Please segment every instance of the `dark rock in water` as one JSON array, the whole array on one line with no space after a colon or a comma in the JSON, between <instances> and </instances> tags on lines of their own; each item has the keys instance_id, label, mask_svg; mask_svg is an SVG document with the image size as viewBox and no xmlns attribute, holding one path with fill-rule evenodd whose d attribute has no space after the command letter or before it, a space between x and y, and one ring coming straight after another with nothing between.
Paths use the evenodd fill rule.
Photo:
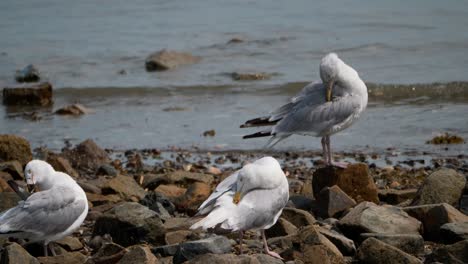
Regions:
<instances>
[{"instance_id":1,"label":"dark rock in water","mask_svg":"<svg viewBox=\"0 0 468 264\"><path fill-rule=\"evenodd\" d=\"M126 249L129 251L123 256L117 264L154 264L159 263L157 259L153 254L148 246L144 245L136 245Z\"/></svg>"},{"instance_id":2,"label":"dark rock in water","mask_svg":"<svg viewBox=\"0 0 468 264\"><path fill-rule=\"evenodd\" d=\"M182 65L186 65L195 63L201 60L201 58L192 55L188 53L182 52L172 51L164 50L159 51L149 55L146 59L145 64L147 71L163 71L176 68Z\"/></svg>"},{"instance_id":3,"label":"dark rock in water","mask_svg":"<svg viewBox=\"0 0 468 264\"><path fill-rule=\"evenodd\" d=\"M37 259L32 256L22 247L18 244L16 243L12 243L4 248L2 251L1 258L0 258L2 263L15 264L38 264L40 263Z\"/></svg>"},{"instance_id":4,"label":"dark rock in water","mask_svg":"<svg viewBox=\"0 0 468 264\"><path fill-rule=\"evenodd\" d=\"M68 160L60 155L54 154L52 154L48 153L46 161L57 171L63 172L77 179L79 175L77 171L73 168Z\"/></svg>"},{"instance_id":5,"label":"dark rock in water","mask_svg":"<svg viewBox=\"0 0 468 264\"><path fill-rule=\"evenodd\" d=\"M47 106L53 104L53 95L52 86L50 83L44 82L45 83L31 84L27 84L11 87L5 87L3 90L3 104L5 105L14 106L12 105L27 106L29 105L34 106Z\"/></svg>"},{"instance_id":6,"label":"dark rock in water","mask_svg":"<svg viewBox=\"0 0 468 264\"><path fill-rule=\"evenodd\" d=\"M457 204L462 194L465 187L466 181L465 177L452 169L443 168L434 172L427 177L424 181L422 185L419 189L417 195L414 199L411 205L421 205L428 204L447 203L451 205Z\"/></svg>"},{"instance_id":7,"label":"dark rock in water","mask_svg":"<svg viewBox=\"0 0 468 264\"><path fill-rule=\"evenodd\" d=\"M203 132L203 136L205 137L209 136L210 137L214 137L216 134L216 132L213 128L212 130L208 130Z\"/></svg>"},{"instance_id":8,"label":"dark rock in water","mask_svg":"<svg viewBox=\"0 0 468 264\"><path fill-rule=\"evenodd\" d=\"M416 218L422 222L424 231L423 235L425 239L435 241L442 241L448 238L443 239L441 236L440 231L441 226L447 223L468 222L468 217L459 211L449 204L444 203L442 204L438 204L415 206L407 207L403 208L408 214Z\"/></svg>"},{"instance_id":9,"label":"dark rock in water","mask_svg":"<svg viewBox=\"0 0 468 264\"><path fill-rule=\"evenodd\" d=\"M207 263L214 264L223 264L227 263L234 264L280 264L284 263L284 262L271 256L263 254L245 255L223 254L205 254L196 257L185 263L190 264L203 264Z\"/></svg>"},{"instance_id":10,"label":"dark rock in water","mask_svg":"<svg viewBox=\"0 0 468 264\"><path fill-rule=\"evenodd\" d=\"M2 212L10 208L17 206L19 201L21 201L21 198L14 192L2 192L4 193L0 193L0 212Z\"/></svg>"},{"instance_id":11,"label":"dark rock in water","mask_svg":"<svg viewBox=\"0 0 468 264\"><path fill-rule=\"evenodd\" d=\"M103 245L86 263L95 264L101 264L116 263L129 251L117 244L111 242Z\"/></svg>"},{"instance_id":12,"label":"dark rock in water","mask_svg":"<svg viewBox=\"0 0 468 264\"><path fill-rule=\"evenodd\" d=\"M165 217L169 217L174 214L175 209L175 205L166 197L162 194L154 192L150 192L146 194L146 195L140 202L141 204L146 206L150 209L156 212L164 218Z\"/></svg>"},{"instance_id":13,"label":"dark rock in water","mask_svg":"<svg viewBox=\"0 0 468 264\"><path fill-rule=\"evenodd\" d=\"M326 187L322 189L318 195L317 202L318 200L318 215L324 218L334 217L346 210L350 209L356 205L356 202L351 198L336 185L330 187Z\"/></svg>"},{"instance_id":14,"label":"dark rock in water","mask_svg":"<svg viewBox=\"0 0 468 264\"><path fill-rule=\"evenodd\" d=\"M290 235L295 234L297 231L297 227L295 226L284 218L280 217L276 223L270 228L266 230L265 231L266 236L270 238L274 237Z\"/></svg>"},{"instance_id":15,"label":"dark rock in water","mask_svg":"<svg viewBox=\"0 0 468 264\"><path fill-rule=\"evenodd\" d=\"M468 240L464 240L451 245L442 246L436 249L427 257L425 263L433 263L437 262L447 264L457 264L468 263Z\"/></svg>"},{"instance_id":16,"label":"dark rock in water","mask_svg":"<svg viewBox=\"0 0 468 264\"><path fill-rule=\"evenodd\" d=\"M30 145L28 141L22 137L14 135L0 135L0 161L11 161L16 160L20 162L22 166L25 166L28 162L32 160L32 154Z\"/></svg>"},{"instance_id":17,"label":"dark rock in water","mask_svg":"<svg viewBox=\"0 0 468 264\"><path fill-rule=\"evenodd\" d=\"M219 236L215 235L205 239L195 241L191 241L180 244L178 249L175 255L173 260L174 264L178 264L194 258L199 255L210 253L218 254L222 254L231 252L232 246L230 240L223 236Z\"/></svg>"},{"instance_id":18,"label":"dark rock in water","mask_svg":"<svg viewBox=\"0 0 468 264\"><path fill-rule=\"evenodd\" d=\"M64 263L71 264L81 264L86 262L87 258L87 257L79 252L63 252L65 253L56 256L40 257L38 257L39 262L42 264L60 264Z\"/></svg>"},{"instance_id":19,"label":"dark rock in water","mask_svg":"<svg viewBox=\"0 0 468 264\"><path fill-rule=\"evenodd\" d=\"M298 235L296 243L300 244L300 252L294 252L294 258L302 261L305 263L335 263L344 264L344 260L343 256L336 246L331 242L324 236L318 232L316 228L312 225L305 227L298 230Z\"/></svg>"},{"instance_id":20,"label":"dark rock in water","mask_svg":"<svg viewBox=\"0 0 468 264\"><path fill-rule=\"evenodd\" d=\"M284 208L282 213L282 217L291 223L295 226L299 228L305 226L311 225L315 223L316 219L308 212L303 210L292 208L286 207L288 208Z\"/></svg>"},{"instance_id":21,"label":"dark rock in water","mask_svg":"<svg viewBox=\"0 0 468 264\"><path fill-rule=\"evenodd\" d=\"M40 79L40 75L38 70L34 65L30 64L31 65L27 65L24 69L16 71L15 78L16 81L21 83L26 82L38 82Z\"/></svg>"},{"instance_id":22,"label":"dark rock in water","mask_svg":"<svg viewBox=\"0 0 468 264\"><path fill-rule=\"evenodd\" d=\"M395 205L397 205L408 200L408 199L412 199L416 196L417 192L417 189L408 189L404 190L390 189L385 189L381 190L378 190L378 192L379 200L388 204Z\"/></svg>"},{"instance_id":23,"label":"dark rock in water","mask_svg":"<svg viewBox=\"0 0 468 264\"><path fill-rule=\"evenodd\" d=\"M72 163L73 167L81 171L94 175L96 170L102 165L110 163L110 160L106 151L102 149L91 139L87 139L79 144L73 149L68 149L64 150L63 155Z\"/></svg>"},{"instance_id":24,"label":"dark rock in water","mask_svg":"<svg viewBox=\"0 0 468 264\"><path fill-rule=\"evenodd\" d=\"M409 254L414 255L420 255L424 254L424 240L421 235L411 234L392 234L370 233L361 233L361 240L363 241L371 237L377 239L381 241L397 248Z\"/></svg>"},{"instance_id":25,"label":"dark rock in water","mask_svg":"<svg viewBox=\"0 0 468 264\"><path fill-rule=\"evenodd\" d=\"M466 141L463 138L457 135L449 134L450 133L445 133L440 135L439 135L426 142L428 144L433 144L437 145L444 144L462 144Z\"/></svg>"},{"instance_id":26,"label":"dark rock in water","mask_svg":"<svg viewBox=\"0 0 468 264\"><path fill-rule=\"evenodd\" d=\"M69 115L76 116L91 113L92 111L84 106L80 104L72 104L58 109L58 110L55 111L55 114L60 115Z\"/></svg>"},{"instance_id":27,"label":"dark rock in water","mask_svg":"<svg viewBox=\"0 0 468 264\"><path fill-rule=\"evenodd\" d=\"M113 241L123 246L128 246L145 242L151 243L156 245L164 243L164 236L165 230L160 219L158 218L157 213L140 204L132 202L127 202L116 206L107 212L96 221L93 232L93 236L108 234L112 237Z\"/></svg>"},{"instance_id":28,"label":"dark rock in water","mask_svg":"<svg viewBox=\"0 0 468 264\"><path fill-rule=\"evenodd\" d=\"M15 160L15 161L0 162L0 171L5 172L9 174L13 177L14 180L24 180L24 175L22 166L20 162Z\"/></svg>"},{"instance_id":29,"label":"dark rock in water","mask_svg":"<svg viewBox=\"0 0 468 264\"><path fill-rule=\"evenodd\" d=\"M358 238L360 233L373 233L396 234L418 234L421 227L421 222L410 216L404 211L399 208L391 206L379 206L369 202L363 202L355 207L338 222L338 226L347 237Z\"/></svg>"},{"instance_id":30,"label":"dark rock in water","mask_svg":"<svg viewBox=\"0 0 468 264\"><path fill-rule=\"evenodd\" d=\"M442 225L440 229L440 234L443 242L448 244L450 243L454 243L463 240L468 240L468 220L464 222L449 223Z\"/></svg>"},{"instance_id":31,"label":"dark rock in water","mask_svg":"<svg viewBox=\"0 0 468 264\"><path fill-rule=\"evenodd\" d=\"M109 176L114 177L118 176L119 172L113 166L109 164L103 164L98 168L96 172L96 176Z\"/></svg>"},{"instance_id":32,"label":"dark rock in water","mask_svg":"<svg viewBox=\"0 0 468 264\"><path fill-rule=\"evenodd\" d=\"M399 263L404 264L419 264L423 262L417 258L399 249L374 238L367 238L361 245L358 250L357 257L360 263L377 264L395 264Z\"/></svg>"},{"instance_id":33,"label":"dark rock in water","mask_svg":"<svg viewBox=\"0 0 468 264\"><path fill-rule=\"evenodd\" d=\"M315 171L313 175L312 182L313 192L316 199L317 199L320 192L324 187L330 187L337 184L341 189L358 203L365 201L370 201L375 203L379 203L377 188L366 164L360 163L358 164L351 164L345 169L338 168L331 166L320 168Z\"/></svg>"},{"instance_id":34,"label":"dark rock in water","mask_svg":"<svg viewBox=\"0 0 468 264\"><path fill-rule=\"evenodd\" d=\"M236 81L244 81L263 80L267 80L271 78L273 74L260 72L254 73L246 73L234 72L232 73L231 74L231 78Z\"/></svg>"},{"instance_id":35,"label":"dark rock in water","mask_svg":"<svg viewBox=\"0 0 468 264\"><path fill-rule=\"evenodd\" d=\"M334 244L340 251L343 255L348 256L354 256L356 252L356 248L353 240L347 238L343 235L333 230L329 230L325 228L319 226L318 231Z\"/></svg>"}]
</instances>

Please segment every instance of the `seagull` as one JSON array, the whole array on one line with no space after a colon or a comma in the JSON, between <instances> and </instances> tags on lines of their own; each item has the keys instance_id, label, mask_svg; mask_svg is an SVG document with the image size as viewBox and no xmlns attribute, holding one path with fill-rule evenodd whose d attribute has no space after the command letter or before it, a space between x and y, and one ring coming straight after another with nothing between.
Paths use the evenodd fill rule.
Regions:
<instances>
[{"instance_id":1,"label":"seagull","mask_svg":"<svg viewBox=\"0 0 468 264\"><path fill-rule=\"evenodd\" d=\"M17 206L9 209L0 214L0 236L26 239L28 243L37 242L43 242L44 250L44 255L48 256L47 248L49 247L52 254L57 255L49 243L63 238L72 233L82 224L88 212L88 203L86 195L82 188L68 175L64 173L55 171L51 165L44 161L38 160L32 160L25 166L25 176L28 186L34 186L36 191L24 200L19 202Z\"/></svg>"},{"instance_id":2,"label":"seagull","mask_svg":"<svg viewBox=\"0 0 468 264\"><path fill-rule=\"evenodd\" d=\"M203 204L199 207L197 215L206 215L203 219L192 225L191 229L215 230L235 232L239 232L240 255L242 252L242 242L243 232L249 230L261 230L264 247L266 253L276 258L282 259L280 255L270 250L267 243L264 230L269 228L275 224L287 203L289 198L289 186L286 177L277 160L271 157L264 157L252 163L248 164L228 177L219 184L214 191Z\"/></svg>"},{"instance_id":3,"label":"seagull","mask_svg":"<svg viewBox=\"0 0 468 264\"><path fill-rule=\"evenodd\" d=\"M365 84L354 69L341 60L336 53L329 53L321 59L320 68L320 77L323 82L317 82L311 83L304 87L301 92L290 100L290 102L280 107L266 116L253 119L246 121L240 128L248 127L271 126L269 129L252 134L244 136L244 139L251 138L271 136L266 147L271 148L279 142L293 134L306 135L321 137L321 141L323 152L323 157L326 164L341 167L346 167L346 163L340 163L332 161L332 153L330 145L330 136L351 126L360 116L367 106L368 98L367 88Z\"/></svg>"}]
</instances>

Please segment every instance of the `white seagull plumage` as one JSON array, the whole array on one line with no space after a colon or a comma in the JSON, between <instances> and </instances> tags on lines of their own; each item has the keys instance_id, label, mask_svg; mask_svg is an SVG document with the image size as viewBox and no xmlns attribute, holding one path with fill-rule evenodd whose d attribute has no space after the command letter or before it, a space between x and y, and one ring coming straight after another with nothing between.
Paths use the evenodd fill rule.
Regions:
<instances>
[{"instance_id":1,"label":"white seagull plumage","mask_svg":"<svg viewBox=\"0 0 468 264\"><path fill-rule=\"evenodd\" d=\"M235 232L240 232L240 242L242 238L243 231L250 230L261 230L264 243L264 248L267 254L280 258L278 254L269 250L265 237L264 230L269 228L275 224L282 212L289 199L289 188L287 179L277 160L271 157L264 157L252 163L248 164L228 177L219 184L214 191L200 207L198 213L200 215L206 215L203 219L191 226L191 229L201 228L205 230L216 229L220 229ZM236 202L236 195L238 199Z\"/></svg>"},{"instance_id":2,"label":"white seagull plumage","mask_svg":"<svg viewBox=\"0 0 468 264\"><path fill-rule=\"evenodd\" d=\"M341 60L335 53L330 53L321 59L320 68L320 76L323 82L316 82L305 86L299 94L291 99L290 102L280 107L266 116L249 120L240 127L272 126L269 129L252 134L244 136L244 138L251 138L268 136L272 136L267 146L272 147L282 140L294 134L322 137L323 156L327 164L339 164L332 161L332 154L330 146L330 136L352 125L360 116L367 106L368 98L367 88L365 84L354 69Z\"/></svg>"},{"instance_id":3,"label":"white seagull plumage","mask_svg":"<svg viewBox=\"0 0 468 264\"><path fill-rule=\"evenodd\" d=\"M33 160L28 163L25 169L25 177L28 185L34 185L40 190L30 195L26 200L20 201L17 206L7 210L0 215L0 235L3 236L26 239L30 242L37 242L42 241L44 244L44 254L47 255L47 245L53 241L59 240L72 233L82 224L88 212L88 203L86 195L82 188L68 175L64 173L55 171L49 163L39 160ZM51 253L56 254L51 246Z\"/></svg>"}]
</instances>

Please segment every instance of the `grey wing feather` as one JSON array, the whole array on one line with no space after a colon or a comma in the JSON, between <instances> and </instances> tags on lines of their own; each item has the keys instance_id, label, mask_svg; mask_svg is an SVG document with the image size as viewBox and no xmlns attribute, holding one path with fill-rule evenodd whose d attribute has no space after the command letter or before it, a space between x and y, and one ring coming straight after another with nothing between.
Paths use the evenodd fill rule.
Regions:
<instances>
[{"instance_id":1,"label":"grey wing feather","mask_svg":"<svg viewBox=\"0 0 468 264\"><path fill-rule=\"evenodd\" d=\"M236 183L239 171L236 171L231 175L218 184L215 190L199 207L197 215L202 215L208 213L212 210L215 203L218 198L226 192L234 190L235 188Z\"/></svg>"},{"instance_id":2,"label":"grey wing feather","mask_svg":"<svg viewBox=\"0 0 468 264\"><path fill-rule=\"evenodd\" d=\"M73 224L86 208L86 200L77 200L73 191L65 187L58 187L32 194L26 201L22 202L17 206L8 210L0 216L0 233L17 232L24 232L40 234L50 234L59 233L64 231Z\"/></svg>"}]
</instances>

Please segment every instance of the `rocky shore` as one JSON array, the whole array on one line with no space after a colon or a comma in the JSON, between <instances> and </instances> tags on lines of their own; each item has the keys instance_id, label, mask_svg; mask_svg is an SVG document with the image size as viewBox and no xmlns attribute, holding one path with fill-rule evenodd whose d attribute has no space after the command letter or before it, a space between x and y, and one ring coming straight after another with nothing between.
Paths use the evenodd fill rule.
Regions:
<instances>
[{"instance_id":1,"label":"rocky shore","mask_svg":"<svg viewBox=\"0 0 468 264\"><path fill-rule=\"evenodd\" d=\"M162 151L156 149L136 150L104 150L91 140L86 140L75 146L66 147L59 152L41 148L32 150L26 139L12 135L0 135L0 209L4 210L15 205L21 199L8 187L7 180L14 180L20 185L24 185L23 166L34 157L48 161L56 170L65 172L76 179L88 196L90 210L85 222L78 232L56 243L55 250L59 255L54 257L43 257L40 245L21 245L22 241L2 240L1 263L284 263L468 263L468 186L467 181L468 165L466 156L426 160L410 159L393 162L383 154L342 153L340 159L352 162L347 169L324 167L317 152L280 152L268 153L279 160L288 178L290 189L290 201L276 225L267 231L269 246L283 257L283 261L264 255L261 243L256 232L247 232L243 245L244 254L240 256L235 234L213 234L188 229L198 218L194 216L197 208L209 195L217 183L248 162L267 153L234 151L224 152L211 152L178 150Z\"/></svg>"}]
</instances>

